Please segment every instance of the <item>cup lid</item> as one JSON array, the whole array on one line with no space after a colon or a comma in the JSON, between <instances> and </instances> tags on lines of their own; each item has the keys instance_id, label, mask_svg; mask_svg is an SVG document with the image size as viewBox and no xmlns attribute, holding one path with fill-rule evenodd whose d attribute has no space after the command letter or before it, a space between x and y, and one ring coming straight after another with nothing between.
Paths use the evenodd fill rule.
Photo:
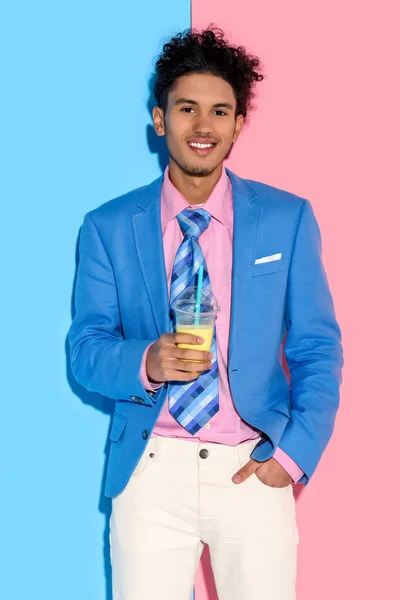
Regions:
<instances>
[{"instance_id":1,"label":"cup lid","mask_svg":"<svg viewBox=\"0 0 400 600\"><path fill-rule=\"evenodd\" d=\"M184 290L184 291L172 305L172 309L189 314L193 314L197 298L197 287L191 286ZM203 289L200 298L200 314L209 313L216 313L220 311L217 299L213 293L207 289Z\"/></svg>"}]
</instances>

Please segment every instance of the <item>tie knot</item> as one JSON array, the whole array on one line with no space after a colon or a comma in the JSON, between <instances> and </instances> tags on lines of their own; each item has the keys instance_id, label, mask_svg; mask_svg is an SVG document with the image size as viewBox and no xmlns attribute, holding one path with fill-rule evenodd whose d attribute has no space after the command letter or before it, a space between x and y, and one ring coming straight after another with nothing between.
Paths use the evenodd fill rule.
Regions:
<instances>
[{"instance_id":1,"label":"tie knot","mask_svg":"<svg viewBox=\"0 0 400 600\"><path fill-rule=\"evenodd\" d=\"M193 209L185 209L178 214L177 218L183 234L185 236L189 236L197 239L208 227L211 219L211 215L203 209L191 210Z\"/></svg>"}]
</instances>

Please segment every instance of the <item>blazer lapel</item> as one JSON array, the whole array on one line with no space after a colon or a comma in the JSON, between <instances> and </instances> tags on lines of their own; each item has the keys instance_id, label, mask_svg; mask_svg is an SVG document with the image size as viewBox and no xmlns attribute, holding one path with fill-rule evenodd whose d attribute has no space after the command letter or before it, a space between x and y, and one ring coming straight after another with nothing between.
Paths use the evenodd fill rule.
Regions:
<instances>
[{"instance_id":1,"label":"blazer lapel","mask_svg":"<svg viewBox=\"0 0 400 600\"><path fill-rule=\"evenodd\" d=\"M253 202L258 196L245 181L227 170L232 183L233 202L234 212L233 241L232 276L232 292L229 346L229 362L232 359L240 332L246 306L245 300L247 291L250 284L252 267L255 259L255 255L259 223L261 211L261 206Z\"/></svg>"},{"instance_id":2,"label":"blazer lapel","mask_svg":"<svg viewBox=\"0 0 400 600\"><path fill-rule=\"evenodd\" d=\"M161 190L163 175L145 188L141 197L137 203L139 210L132 218L135 245L144 283L147 290L150 305L154 318L157 331L159 336L170 331L169 304L162 236L160 205Z\"/></svg>"}]
</instances>

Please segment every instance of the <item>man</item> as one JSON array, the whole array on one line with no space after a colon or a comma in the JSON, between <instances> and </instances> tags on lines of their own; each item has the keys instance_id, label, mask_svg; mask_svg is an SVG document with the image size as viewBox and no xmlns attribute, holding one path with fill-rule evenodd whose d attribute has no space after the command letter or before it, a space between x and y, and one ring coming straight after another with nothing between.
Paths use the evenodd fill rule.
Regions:
<instances>
[{"instance_id":1,"label":"man","mask_svg":"<svg viewBox=\"0 0 400 600\"><path fill-rule=\"evenodd\" d=\"M308 483L331 436L338 405L343 360L340 333L322 261L319 229L309 201L262 183L242 179L223 167L223 162L240 133L251 103L255 83L262 79L257 58L249 55L243 47L229 46L219 29L185 33L171 39L158 59L153 118L156 133L166 139L170 162L162 178L99 207L85 216L80 239L80 258L76 286L76 314L70 330L71 362L74 375L85 388L116 400L105 493L113 499L110 533L114 599L119 600L188 600L204 543L208 543L219 600L293 600L295 596L296 562L298 538L292 482ZM171 305L195 278L202 264L205 274L205 287L214 293L220 306L210 353L198 349L200 337L171 331ZM290 384L282 367L282 344L286 334L285 352L290 372Z\"/></svg>"}]
</instances>

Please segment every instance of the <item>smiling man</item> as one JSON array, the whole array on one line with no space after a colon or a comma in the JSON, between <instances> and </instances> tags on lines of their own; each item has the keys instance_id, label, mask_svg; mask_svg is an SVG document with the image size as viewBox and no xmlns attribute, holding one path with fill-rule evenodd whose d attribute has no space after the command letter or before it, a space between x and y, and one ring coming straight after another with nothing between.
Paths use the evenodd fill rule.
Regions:
<instances>
[{"instance_id":1,"label":"smiling man","mask_svg":"<svg viewBox=\"0 0 400 600\"><path fill-rule=\"evenodd\" d=\"M224 167L224 160L237 141L251 105L255 84L262 79L258 60L241 47L230 46L219 29L209 29L202 32L188 31L169 40L157 62L153 120L156 133L165 138L169 154L169 164L161 178L97 208L85 216L80 239L80 255L75 294L76 314L70 330L71 363L74 376L85 388L115 400L105 494L112 499L110 534L114 600L187 600L190 596L203 546L208 543L219 600L294 600L298 537L292 483L308 484L331 437L338 405L343 361L341 337L322 260L320 232L309 201L263 183L242 179ZM220 307L210 351L198 349L203 339L189 333L174 333L170 307L195 283L202 266L205 291L214 293ZM284 350L291 375L289 382L282 366L282 344L286 335Z\"/></svg>"},{"instance_id":2,"label":"smiling man","mask_svg":"<svg viewBox=\"0 0 400 600\"><path fill-rule=\"evenodd\" d=\"M194 204L205 202L219 179L223 169L223 162L238 137L244 121L244 114L236 114L237 104L232 87L227 81L211 73L191 73L180 77L176 82L165 103L159 98L163 108L157 107L153 108L153 118L155 129L158 135L165 135L170 158L169 177L177 184L176 178L179 178L179 185L190 185L195 193Z\"/></svg>"}]
</instances>

